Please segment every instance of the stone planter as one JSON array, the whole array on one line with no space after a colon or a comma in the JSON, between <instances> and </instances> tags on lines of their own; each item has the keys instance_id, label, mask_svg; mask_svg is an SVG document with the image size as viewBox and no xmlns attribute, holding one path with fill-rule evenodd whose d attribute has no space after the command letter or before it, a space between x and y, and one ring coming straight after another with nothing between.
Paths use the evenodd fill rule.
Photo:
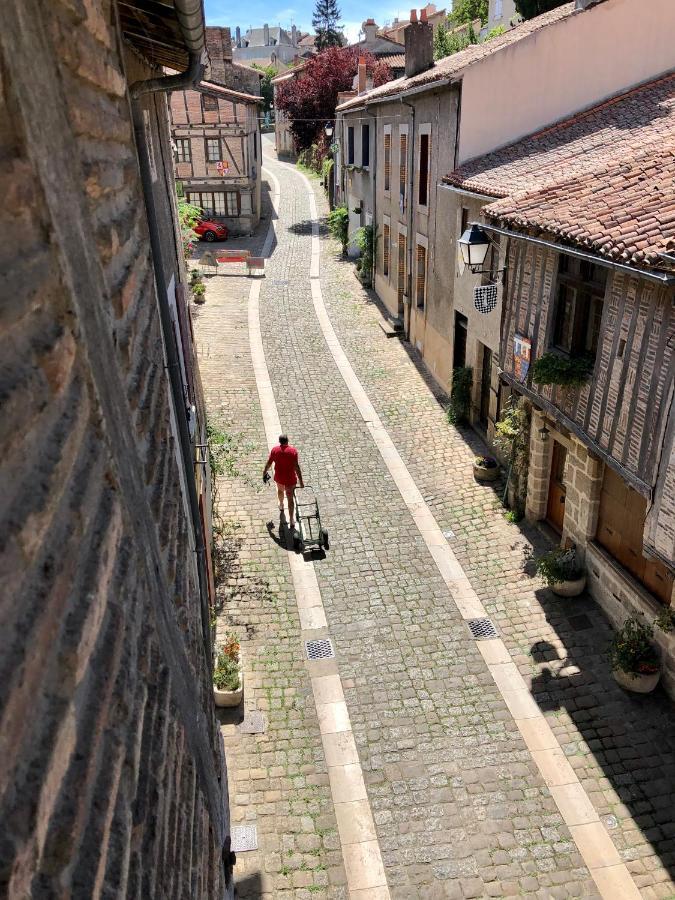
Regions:
<instances>
[{"instance_id":1,"label":"stone planter","mask_svg":"<svg viewBox=\"0 0 675 900\"><path fill-rule=\"evenodd\" d=\"M555 583L550 585L551 590L558 596L570 598L579 596L584 590L586 586L586 575L584 574L578 578Z\"/></svg>"},{"instance_id":2,"label":"stone planter","mask_svg":"<svg viewBox=\"0 0 675 900\"><path fill-rule=\"evenodd\" d=\"M216 706L221 708L238 706L241 702L243 697L243 687L244 677L240 661L239 666L239 671L240 685L238 689L233 691L221 690L213 686L214 701Z\"/></svg>"},{"instance_id":3,"label":"stone planter","mask_svg":"<svg viewBox=\"0 0 675 900\"><path fill-rule=\"evenodd\" d=\"M498 478L500 469L498 465L492 468L481 467L474 463L473 466L473 473L476 480L480 482L493 482Z\"/></svg>"},{"instance_id":4,"label":"stone planter","mask_svg":"<svg viewBox=\"0 0 675 900\"><path fill-rule=\"evenodd\" d=\"M659 671L650 674L634 673L628 673L621 669L613 669L612 674L616 682L623 688L629 691L639 693L649 693L655 689L659 681L661 673Z\"/></svg>"}]
</instances>

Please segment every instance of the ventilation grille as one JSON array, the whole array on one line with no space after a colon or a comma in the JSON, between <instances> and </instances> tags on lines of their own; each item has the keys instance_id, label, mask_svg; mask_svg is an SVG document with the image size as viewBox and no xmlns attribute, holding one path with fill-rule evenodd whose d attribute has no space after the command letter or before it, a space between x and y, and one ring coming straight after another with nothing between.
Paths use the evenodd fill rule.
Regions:
<instances>
[{"instance_id":1,"label":"ventilation grille","mask_svg":"<svg viewBox=\"0 0 675 900\"><path fill-rule=\"evenodd\" d=\"M257 825L240 825L231 827L231 850L235 852L240 852L257 850L258 846L257 829Z\"/></svg>"},{"instance_id":2,"label":"ventilation grille","mask_svg":"<svg viewBox=\"0 0 675 900\"><path fill-rule=\"evenodd\" d=\"M472 635L476 640L491 639L498 637L498 633L492 621L488 618L477 618L468 621L467 623Z\"/></svg>"},{"instance_id":3,"label":"ventilation grille","mask_svg":"<svg viewBox=\"0 0 675 900\"><path fill-rule=\"evenodd\" d=\"M334 648L330 639L318 639L305 642L307 657L310 660L328 659L335 657Z\"/></svg>"}]
</instances>

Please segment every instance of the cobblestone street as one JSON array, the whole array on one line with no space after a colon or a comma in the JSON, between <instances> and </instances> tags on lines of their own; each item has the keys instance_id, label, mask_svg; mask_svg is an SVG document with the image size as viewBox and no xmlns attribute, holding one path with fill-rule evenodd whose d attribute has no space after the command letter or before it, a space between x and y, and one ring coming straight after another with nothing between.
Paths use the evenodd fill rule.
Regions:
<instances>
[{"instance_id":1,"label":"cobblestone street","mask_svg":"<svg viewBox=\"0 0 675 900\"><path fill-rule=\"evenodd\" d=\"M321 226L321 262L314 256L309 182L292 166L275 160L272 141L264 138L267 192L279 191L276 213L268 194L267 215L255 237L241 243L261 253L270 221L275 224L264 280L232 272L207 278L207 303L196 312L195 333L210 424L220 443L216 506L221 539L218 638L233 630L241 639L245 677L243 709L220 714L228 763L232 823L257 825L258 850L239 853L235 872L239 897L354 898L603 897L675 898L675 722L672 705L660 689L650 696L627 695L612 680L605 652L611 629L590 598L558 599L532 574L531 558L548 546L535 527L507 523L499 500L504 486L475 483L470 462L483 446L474 432L447 425L443 402L410 345L383 332L379 307ZM289 552L277 515L275 492L260 479L275 413L300 455L305 482L316 489L331 542L330 550L306 564ZM276 409L266 406L250 323L253 298L259 303L260 333ZM474 640L462 609L485 609L503 642ZM309 663L304 652L304 639L330 635L337 660ZM244 709L264 712L266 731L254 735L239 730ZM341 733L354 738L358 758L332 751ZM341 707L344 696L345 725L326 726L327 707ZM311 183L321 224L329 209L317 180ZM308 616L299 582L309 577L314 617ZM333 345L320 314L324 306L338 342ZM445 534L441 549L427 520ZM344 350L352 376L339 361ZM466 589L450 592L449 579Z\"/></svg>"}]
</instances>

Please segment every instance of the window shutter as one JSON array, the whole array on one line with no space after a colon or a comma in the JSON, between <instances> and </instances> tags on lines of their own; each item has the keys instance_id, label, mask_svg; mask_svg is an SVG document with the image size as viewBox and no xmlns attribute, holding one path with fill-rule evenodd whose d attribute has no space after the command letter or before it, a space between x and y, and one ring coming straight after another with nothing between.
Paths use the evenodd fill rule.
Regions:
<instances>
[{"instance_id":1,"label":"window shutter","mask_svg":"<svg viewBox=\"0 0 675 900\"><path fill-rule=\"evenodd\" d=\"M400 155L399 159L400 163L400 169L399 173L400 177L400 205L402 210L405 206L407 174L407 133L400 133Z\"/></svg>"},{"instance_id":2,"label":"window shutter","mask_svg":"<svg viewBox=\"0 0 675 900\"><path fill-rule=\"evenodd\" d=\"M398 239L398 296L399 302L402 302L405 294L405 267L406 238L403 234L399 234Z\"/></svg>"},{"instance_id":3,"label":"window shutter","mask_svg":"<svg viewBox=\"0 0 675 900\"><path fill-rule=\"evenodd\" d=\"M386 277L389 275L390 259L390 225L385 224L383 228L383 273Z\"/></svg>"},{"instance_id":4,"label":"window shutter","mask_svg":"<svg viewBox=\"0 0 675 900\"><path fill-rule=\"evenodd\" d=\"M426 248L418 243L417 250L417 278L416 297L418 307L424 307L425 303L426 277Z\"/></svg>"},{"instance_id":5,"label":"window shutter","mask_svg":"<svg viewBox=\"0 0 675 900\"><path fill-rule=\"evenodd\" d=\"M391 135L387 132L384 136L384 191L390 191L391 171Z\"/></svg>"}]
</instances>

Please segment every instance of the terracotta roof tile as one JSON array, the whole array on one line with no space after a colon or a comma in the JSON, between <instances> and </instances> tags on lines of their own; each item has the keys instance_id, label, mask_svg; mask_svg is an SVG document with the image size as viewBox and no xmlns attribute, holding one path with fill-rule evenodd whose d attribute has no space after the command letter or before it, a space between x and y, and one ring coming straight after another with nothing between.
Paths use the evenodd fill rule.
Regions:
<instances>
[{"instance_id":1,"label":"terracotta roof tile","mask_svg":"<svg viewBox=\"0 0 675 900\"><path fill-rule=\"evenodd\" d=\"M444 182L499 199L482 209L490 222L562 242L572 243L619 262L669 268L658 254L675 250L675 74L670 74L625 93L508 146L470 161L445 178Z\"/></svg>"}]
</instances>

